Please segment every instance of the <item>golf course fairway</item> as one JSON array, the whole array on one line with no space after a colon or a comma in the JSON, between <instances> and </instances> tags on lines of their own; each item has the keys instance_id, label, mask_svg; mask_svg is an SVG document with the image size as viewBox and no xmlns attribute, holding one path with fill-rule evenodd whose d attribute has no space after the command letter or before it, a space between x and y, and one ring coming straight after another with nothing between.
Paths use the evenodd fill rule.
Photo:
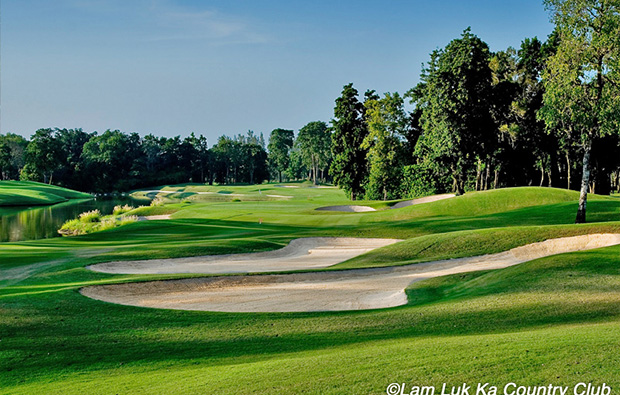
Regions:
<instances>
[{"instance_id":1,"label":"golf course fairway","mask_svg":"<svg viewBox=\"0 0 620 395\"><path fill-rule=\"evenodd\" d=\"M362 393L384 394L391 383L432 386L490 383L502 389L505 384L573 386L580 382L620 389L618 343L620 336L620 249L620 198L590 195L588 202L588 224L573 225L578 193L562 189L527 187L475 192L447 199L390 210L398 202L356 201L376 210L357 214L315 210L320 207L351 204L340 190L292 184L290 189L270 184L220 187L191 184L149 189L170 189L183 196L178 201L136 210L135 216L170 215L170 219L138 222L88 235L9 243L0 246L0 394L92 394L299 393L322 394ZM372 273L410 274L431 268L434 262L457 264L508 251L527 251L518 264L471 267L476 271L444 272L416 281L409 277L398 280L398 303L333 309L314 308L293 312L219 312L131 306L84 297L85 290L150 287L156 283L261 282L263 278L333 278ZM355 238L400 240L326 267L288 268L268 274L189 273L109 273L87 269L111 263L268 252L284 248L294 240L306 238ZM376 290L387 289L395 279L376 283ZM541 247L536 254L522 247L534 244ZM286 301L286 297L267 295L274 302ZM330 294L321 288L318 299Z\"/></svg>"}]
</instances>

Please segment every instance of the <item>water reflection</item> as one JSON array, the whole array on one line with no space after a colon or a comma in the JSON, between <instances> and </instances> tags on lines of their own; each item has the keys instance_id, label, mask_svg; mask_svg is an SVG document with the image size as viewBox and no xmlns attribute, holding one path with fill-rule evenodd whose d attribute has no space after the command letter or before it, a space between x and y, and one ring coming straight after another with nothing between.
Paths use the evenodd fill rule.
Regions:
<instances>
[{"instance_id":1,"label":"water reflection","mask_svg":"<svg viewBox=\"0 0 620 395\"><path fill-rule=\"evenodd\" d=\"M129 204L136 207L140 205L149 205L149 200L136 200L128 197L126 198L101 198L86 200L75 200L51 206L19 207L0 207L0 242L7 242L47 238L59 236L57 231L65 221L75 218L82 212L97 209L101 211L103 215L111 214L115 205L124 204Z\"/></svg>"}]
</instances>

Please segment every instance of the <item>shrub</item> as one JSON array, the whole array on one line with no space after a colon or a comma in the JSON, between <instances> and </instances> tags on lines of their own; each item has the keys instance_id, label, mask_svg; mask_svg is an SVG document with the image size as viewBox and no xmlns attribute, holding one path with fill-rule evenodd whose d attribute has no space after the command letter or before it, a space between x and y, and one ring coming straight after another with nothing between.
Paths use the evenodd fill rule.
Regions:
<instances>
[{"instance_id":1,"label":"shrub","mask_svg":"<svg viewBox=\"0 0 620 395\"><path fill-rule=\"evenodd\" d=\"M128 216L120 215L122 216L112 215L101 217L99 210L94 210L94 211L82 213L77 219L66 221L58 231L58 233L64 236L70 236L81 235L110 229L138 221L138 217L134 215Z\"/></svg>"},{"instance_id":2,"label":"shrub","mask_svg":"<svg viewBox=\"0 0 620 395\"><path fill-rule=\"evenodd\" d=\"M80 214L79 217L79 221L83 223L88 223L99 222L101 218L101 212L98 210L93 210L91 211L85 212Z\"/></svg>"},{"instance_id":3,"label":"shrub","mask_svg":"<svg viewBox=\"0 0 620 395\"><path fill-rule=\"evenodd\" d=\"M164 199L160 197L156 197L151 201L150 206L160 206L164 204Z\"/></svg>"},{"instance_id":4,"label":"shrub","mask_svg":"<svg viewBox=\"0 0 620 395\"><path fill-rule=\"evenodd\" d=\"M126 213L134 209L135 208L126 204L122 206L120 205L115 206L113 210L113 215L114 215L118 216Z\"/></svg>"},{"instance_id":5,"label":"shrub","mask_svg":"<svg viewBox=\"0 0 620 395\"><path fill-rule=\"evenodd\" d=\"M444 192L449 188L450 182L448 177L438 174L426 164L417 164L413 165L403 167L402 188L402 196L405 198L414 198L426 196Z\"/></svg>"}]
</instances>

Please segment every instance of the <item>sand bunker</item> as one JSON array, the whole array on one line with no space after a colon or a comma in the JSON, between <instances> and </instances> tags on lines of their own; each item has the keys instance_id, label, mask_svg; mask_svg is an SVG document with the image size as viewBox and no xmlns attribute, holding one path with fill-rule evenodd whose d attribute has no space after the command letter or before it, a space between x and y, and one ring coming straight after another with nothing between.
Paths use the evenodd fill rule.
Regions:
<instances>
[{"instance_id":1,"label":"sand bunker","mask_svg":"<svg viewBox=\"0 0 620 395\"><path fill-rule=\"evenodd\" d=\"M366 206L352 205L341 205L337 206L330 206L322 207L315 209L318 211L324 211L345 212L365 212L376 211L374 208Z\"/></svg>"},{"instance_id":2,"label":"sand bunker","mask_svg":"<svg viewBox=\"0 0 620 395\"><path fill-rule=\"evenodd\" d=\"M391 239L335 238L300 238L292 241L285 247L278 250L254 253L163 259L132 261L110 262L87 266L89 270L108 273L137 274L185 273L202 273L209 274L287 271L324 268L347 260L380 247L395 243L401 240Z\"/></svg>"},{"instance_id":3,"label":"sand bunker","mask_svg":"<svg viewBox=\"0 0 620 395\"><path fill-rule=\"evenodd\" d=\"M279 275L240 276L201 278L85 287L80 291L83 295L96 299L113 303L136 306L173 309L232 312L298 312L354 310L394 307L408 303L404 289L413 282L450 274L503 268L534 259L560 253L591 249L620 244L620 234L598 234L548 240L520 247L501 253L475 257L438 261L398 267Z\"/></svg>"},{"instance_id":4,"label":"sand bunker","mask_svg":"<svg viewBox=\"0 0 620 395\"><path fill-rule=\"evenodd\" d=\"M138 220L140 221L155 220L166 220L171 218L171 215L169 214L167 215L158 215L142 216L138 216Z\"/></svg>"},{"instance_id":5,"label":"sand bunker","mask_svg":"<svg viewBox=\"0 0 620 395\"><path fill-rule=\"evenodd\" d=\"M442 194L440 195L434 195L416 199L404 201L397 203L390 208L392 209L396 209L414 205L432 202L446 199L455 197L455 194Z\"/></svg>"},{"instance_id":6,"label":"sand bunker","mask_svg":"<svg viewBox=\"0 0 620 395\"><path fill-rule=\"evenodd\" d=\"M436 195L410 200L399 202L390 207L392 209L396 209L414 205L433 202L450 198L457 196L454 194L443 194L441 195ZM322 207L315 209L318 211L349 212L369 212L377 210L369 206L351 205L340 205L338 206L330 206Z\"/></svg>"}]
</instances>

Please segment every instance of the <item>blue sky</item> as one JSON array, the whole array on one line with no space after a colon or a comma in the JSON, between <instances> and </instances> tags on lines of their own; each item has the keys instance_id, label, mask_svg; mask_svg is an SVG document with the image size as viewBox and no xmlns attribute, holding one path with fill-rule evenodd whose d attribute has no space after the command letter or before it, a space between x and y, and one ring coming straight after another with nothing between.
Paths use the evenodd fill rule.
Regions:
<instances>
[{"instance_id":1,"label":"blue sky","mask_svg":"<svg viewBox=\"0 0 620 395\"><path fill-rule=\"evenodd\" d=\"M168 136L202 133L213 143L219 135L245 133L249 129L266 134L278 127L297 130L308 122L318 120L329 121L333 114L334 101L345 84L351 82L361 93L367 89L403 93L418 82L422 63L427 61L432 50L443 47L468 26L495 51L511 46L518 47L523 38L537 36L543 40L553 30L540 0L508 1L414 1L317 0L297 1L97 0L1 0L2 33L1 42L2 115L0 133L13 132L29 136L39 127L83 128L87 132L110 129Z\"/></svg>"}]
</instances>

